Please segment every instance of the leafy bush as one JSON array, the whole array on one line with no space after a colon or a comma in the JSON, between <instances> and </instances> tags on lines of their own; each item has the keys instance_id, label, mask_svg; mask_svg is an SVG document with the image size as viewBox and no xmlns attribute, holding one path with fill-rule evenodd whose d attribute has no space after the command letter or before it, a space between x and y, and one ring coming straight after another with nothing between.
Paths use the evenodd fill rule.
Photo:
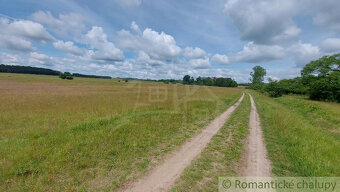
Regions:
<instances>
[{"instance_id":1,"label":"leafy bush","mask_svg":"<svg viewBox=\"0 0 340 192\"><path fill-rule=\"evenodd\" d=\"M310 99L318 100L335 101L340 102L340 72L336 71L335 71L326 77L322 77L317 80L314 81L311 85L309 93L310 95Z\"/></svg>"},{"instance_id":2,"label":"leafy bush","mask_svg":"<svg viewBox=\"0 0 340 192\"><path fill-rule=\"evenodd\" d=\"M261 92L265 92L265 84L259 83L255 84L251 84L246 88L256 90Z\"/></svg>"},{"instance_id":3,"label":"leafy bush","mask_svg":"<svg viewBox=\"0 0 340 192\"><path fill-rule=\"evenodd\" d=\"M59 78L63 79L72 80L73 80L73 76L66 72L67 73L61 73L59 74Z\"/></svg>"},{"instance_id":4,"label":"leafy bush","mask_svg":"<svg viewBox=\"0 0 340 192\"><path fill-rule=\"evenodd\" d=\"M66 79L69 80L73 80L73 77L71 76L66 76Z\"/></svg>"},{"instance_id":5,"label":"leafy bush","mask_svg":"<svg viewBox=\"0 0 340 192\"><path fill-rule=\"evenodd\" d=\"M308 91L309 88L306 83L305 85L303 82L303 80L301 77L297 77L293 79L283 79L279 81L280 86L281 90L282 88L283 94L306 94Z\"/></svg>"},{"instance_id":6,"label":"leafy bush","mask_svg":"<svg viewBox=\"0 0 340 192\"><path fill-rule=\"evenodd\" d=\"M59 74L59 78L64 79L66 79L67 76L65 75L67 74L61 73Z\"/></svg>"},{"instance_id":7,"label":"leafy bush","mask_svg":"<svg viewBox=\"0 0 340 192\"><path fill-rule=\"evenodd\" d=\"M264 90L268 93L270 97L281 97L283 95L284 91L284 90L281 85L283 85L280 82L274 81L272 82L271 82L265 86Z\"/></svg>"}]
</instances>

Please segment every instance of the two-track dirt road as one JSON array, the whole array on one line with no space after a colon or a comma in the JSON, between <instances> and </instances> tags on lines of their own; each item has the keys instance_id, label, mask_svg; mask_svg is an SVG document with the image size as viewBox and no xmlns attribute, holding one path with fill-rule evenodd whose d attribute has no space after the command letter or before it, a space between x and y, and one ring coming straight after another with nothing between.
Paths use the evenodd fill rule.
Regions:
<instances>
[{"instance_id":1,"label":"two-track dirt road","mask_svg":"<svg viewBox=\"0 0 340 192\"><path fill-rule=\"evenodd\" d=\"M241 169L241 176L248 176L267 177L271 176L271 164L267 157L267 152L263 137L262 130L260 125L260 121L256 106L253 97L249 94L251 102L251 111L249 119L249 133L246 144L245 148L244 161L243 167Z\"/></svg>"},{"instance_id":2,"label":"two-track dirt road","mask_svg":"<svg viewBox=\"0 0 340 192\"><path fill-rule=\"evenodd\" d=\"M219 130L225 123L232 113L238 106L244 98L244 93L239 100L232 106L206 126L202 132L181 146L179 150L175 152L160 165L155 168L148 174L144 177L125 187L122 191L131 192L156 192L165 191L169 190L175 181L180 175L187 166L189 166L192 160L199 155L212 138Z\"/></svg>"},{"instance_id":3,"label":"two-track dirt road","mask_svg":"<svg viewBox=\"0 0 340 192\"><path fill-rule=\"evenodd\" d=\"M239 100L222 114L215 119L208 125L204 129L200 134L191 139L180 147L180 149L173 153L161 164L153 169L150 173L134 182L123 187L122 191L127 192L158 192L167 191L171 188L175 181L179 177L186 167L190 165L191 161L198 156L213 137L225 123L232 113L238 106L244 98L244 93ZM249 126L250 132L248 136L240 175L243 176L263 176L261 177L271 176L271 164L267 157L267 153L263 138L260 122L255 103L251 95L250 96L251 104L251 111L249 121Z\"/></svg>"}]
</instances>

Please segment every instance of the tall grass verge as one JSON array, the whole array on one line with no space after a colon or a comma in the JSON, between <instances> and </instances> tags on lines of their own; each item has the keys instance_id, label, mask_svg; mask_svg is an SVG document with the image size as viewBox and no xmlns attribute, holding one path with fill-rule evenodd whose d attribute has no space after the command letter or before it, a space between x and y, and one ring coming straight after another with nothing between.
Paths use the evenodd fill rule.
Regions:
<instances>
[{"instance_id":1,"label":"tall grass verge","mask_svg":"<svg viewBox=\"0 0 340 192\"><path fill-rule=\"evenodd\" d=\"M340 119L333 114L340 112L326 109L327 104L315 102L289 96L273 99L256 92L252 92L255 98L263 129L269 157L273 164L273 173L277 176L303 176L307 177L340 176L340 142L337 136L339 128L335 123Z\"/></svg>"}]
</instances>

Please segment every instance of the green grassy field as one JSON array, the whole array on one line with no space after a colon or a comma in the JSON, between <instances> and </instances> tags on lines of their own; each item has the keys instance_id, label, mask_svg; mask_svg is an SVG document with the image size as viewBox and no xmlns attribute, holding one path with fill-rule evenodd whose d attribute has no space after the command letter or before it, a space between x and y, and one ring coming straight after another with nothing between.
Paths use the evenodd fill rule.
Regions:
<instances>
[{"instance_id":1,"label":"green grassy field","mask_svg":"<svg viewBox=\"0 0 340 192\"><path fill-rule=\"evenodd\" d=\"M309 100L305 97L297 96L285 96L273 99L256 92L252 92L256 102L262 125L269 157L273 164L273 173L277 176L304 176L308 177L315 176L319 177L326 176L340 176L340 143L339 139L340 123L340 105L335 103L330 103L314 101Z\"/></svg>"},{"instance_id":2,"label":"green grassy field","mask_svg":"<svg viewBox=\"0 0 340 192\"><path fill-rule=\"evenodd\" d=\"M274 99L266 96L254 91L249 91L254 97L260 117L269 157L273 164L273 176L296 176L313 177L340 176L340 144L339 140L340 118L340 105L335 103L331 103L307 100L308 97L292 95ZM249 97L247 97L235 111L222 129L213 138L201 155L188 167L177 181L171 191L175 192L184 191L216 191L218 186L218 176L238 176L242 162L241 155L244 148L243 144L248 131L248 124L250 109Z\"/></svg>"},{"instance_id":3,"label":"green grassy field","mask_svg":"<svg viewBox=\"0 0 340 192\"><path fill-rule=\"evenodd\" d=\"M15 74L0 74L0 191L64 191L113 190L125 183L141 175L161 161L165 154L174 149L186 140L196 134L211 120L235 102L240 96L243 89L176 85L151 82L143 82L131 81L127 83L116 79L98 79L76 78L72 81L62 80L57 77L51 76Z\"/></svg>"},{"instance_id":4,"label":"green grassy field","mask_svg":"<svg viewBox=\"0 0 340 192\"><path fill-rule=\"evenodd\" d=\"M12 74L0 73L0 191L112 191L141 176L164 159L165 155L172 151L196 134L214 118L238 100L244 88L225 88L133 81L126 82L115 79L99 79L77 78L71 81L63 80L53 76ZM269 158L273 165L273 174L277 176L340 176L340 104L312 101L305 97L292 95L273 99L254 91L249 91L255 99L263 130ZM250 97L246 96L244 100L198 158L188 167L177 181L172 191L217 191L218 176L237 176L241 163L241 156L244 149L243 144L248 132L248 121L250 110Z\"/></svg>"}]
</instances>

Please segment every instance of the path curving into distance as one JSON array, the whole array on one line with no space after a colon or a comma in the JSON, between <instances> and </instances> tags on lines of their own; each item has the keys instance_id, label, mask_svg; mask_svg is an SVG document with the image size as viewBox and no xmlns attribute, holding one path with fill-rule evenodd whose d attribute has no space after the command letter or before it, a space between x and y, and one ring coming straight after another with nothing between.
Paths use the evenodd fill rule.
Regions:
<instances>
[{"instance_id":1,"label":"path curving into distance","mask_svg":"<svg viewBox=\"0 0 340 192\"><path fill-rule=\"evenodd\" d=\"M170 190L175 181L181 174L186 167L190 165L191 161L197 157L202 151L212 138L219 130L225 123L232 113L240 104L244 97L244 92L241 97L238 101L219 116L209 123L203 130L200 134L194 137L182 145L179 150L175 152L161 164L154 168L150 173L138 180L129 185L124 187L122 191L127 192L160 192Z\"/></svg>"},{"instance_id":2,"label":"path curving into distance","mask_svg":"<svg viewBox=\"0 0 340 192\"><path fill-rule=\"evenodd\" d=\"M248 134L244 158L244 165L241 171L241 176L264 177L270 177L272 168L271 163L267 157L267 152L263 137L262 129L261 129L259 116L257 112L256 105L252 96L249 94L251 102L251 111L249 119L249 136Z\"/></svg>"}]
</instances>

